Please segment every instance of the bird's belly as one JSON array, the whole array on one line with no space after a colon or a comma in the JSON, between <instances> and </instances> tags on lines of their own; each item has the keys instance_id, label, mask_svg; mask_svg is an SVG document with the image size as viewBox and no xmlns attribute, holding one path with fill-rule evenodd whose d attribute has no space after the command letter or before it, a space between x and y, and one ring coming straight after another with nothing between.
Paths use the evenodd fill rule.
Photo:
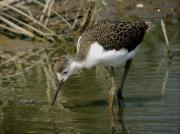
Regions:
<instances>
[{"instance_id":1,"label":"bird's belly","mask_svg":"<svg viewBox=\"0 0 180 134\"><path fill-rule=\"evenodd\" d=\"M87 57L86 60L85 67L87 67L88 68L96 65L99 64L106 66L111 66L123 64L129 59L133 57L136 53L138 49L138 47L133 50L129 52L125 49L123 48L119 50L114 50L116 49L106 51L99 43L95 42L91 47Z\"/></svg>"},{"instance_id":2,"label":"bird's belly","mask_svg":"<svg viewBox=\"0 0 180 134\"><path fill-rule=\"evenodd\" d=\"M106 52L102 55L106 55L104 57L99 60L99 64L101 64L107 66L111 66L123 64L128 60L130 59L136 54L137 50L138 49L133 50L129 52L125 49L121 49L118 51L114 50L110 50L113 52L107 52L106 54Z\"/></svg>"},{"instance_id":3,"label":"bird's belly","mask_svg":"<svg viewBox=\"0 0 180 134\"><path fill-rule=\"evenodd\" d=\"M102 60L99 61L99 64L106 66L114 66L118 65L123 64L128 60L126 59L130 59L128 57L124 56L114 56L116 57L109 58Z\"/></svg>"}]
</instances>

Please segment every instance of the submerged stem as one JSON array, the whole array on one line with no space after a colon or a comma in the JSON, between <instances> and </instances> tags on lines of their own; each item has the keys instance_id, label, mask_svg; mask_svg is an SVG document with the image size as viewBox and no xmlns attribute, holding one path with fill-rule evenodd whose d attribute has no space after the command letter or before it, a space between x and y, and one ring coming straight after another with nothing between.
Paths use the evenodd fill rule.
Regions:
<instances>
[{"instance_id":1,"label":"submerged stem","mask_svg":"<svg viewBox=\"0 0 180 134\"><path fill-rule=\"evenodd\" d=\"M172 52L170 48L169 41L168 39L166 30L164 21L163 20L162 18L161 21L161 25L163 33L165 40L167 48L167 54L168 58L170 58L171 59L173 55L172 56Z\"/></svg>"}]
</instances>

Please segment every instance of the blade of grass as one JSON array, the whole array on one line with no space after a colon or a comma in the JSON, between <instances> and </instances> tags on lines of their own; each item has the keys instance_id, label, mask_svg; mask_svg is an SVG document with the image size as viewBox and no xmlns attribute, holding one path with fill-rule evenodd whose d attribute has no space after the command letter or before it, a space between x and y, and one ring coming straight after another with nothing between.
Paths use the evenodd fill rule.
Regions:
<instances>
[{"instance_id":1,"label":"blade of grass","mask_svg":"<svg viewBox=\"0 0 180 134\"><path fill-rule=\"evenodd\" d=\"M15 2L17 1L15 0L3 0L5 1L1 1L0 4L0 9L2 9L5 5L3 4L8 4L9 5L14 3Z\"/></svg>"},{"instance_id":2,"label":"blade of grass","mask_svg":"<svg viewBox=\"0 0 180 134\"><path fill-rule=\"evenodd\" d=\"M52 0L49 6L49 8L47 12L47 17L44 24L46 27L51 13L51 10L49 10L53 8L52 7L55 1L53 0Z\"/></svg>"},{"instance_id":3,"label":"blade of grass","mask_svg":"<svg viewBox=\"0 0 180 134\"><path fill-rule=\"evenodd\" d=\"M170 58L171 59L173 55L172 56L172 52L170 48L169 41L168 39L166 30L164 21L163 20L162 18L161 21L161 25L163 33L165 40L167 48L167 54L168 58Z\"/></svg>"},{"instance_id":4,"label":"blade of grass","mask_svg":"<svg viewBox=\"0 0 180 134\"><path fill-rule=\"evenodd\" d=\"M11 28L4 25L0 24L0 27L4 29L8 30L14 33L20 34L22 33L16 30Z\"/></svg>"},{"instance_id":5,"label":"blade of grass","mask_svg":"<svg viewBox=\"0 0 180 134\"><path fill-rule=\"evenodd\" d=\"M38 21L31 16L30 16L24 12L12 6L5 4L4 3L5 6L13 10L26 17L33 21L42 27L53 35L56 35L53 31L49 29Z\"/></svg>"},{"instance_id":6,"label":"blade of grass","mask_svg":"<svg viewBox=\"0 0 180 134\"><path fill-rule=\"evenodd\" d=\"M58 16L56 17L58 17L66 23L71 30L71 24L62 16L52 9L48 8L50 11L56 15ZM44 7L45 5L42 3L36 0L32 0L36 3L39 4L39 5Z\"/></svg>"},{"instance_id":7,"label":"blade of grass","mask_svg":"<svg viewBox=\"0 0 180 134\"><path fill-rule=\"evenodd\" d=\"M163 20L162 18L161 21L161 25L164 36L168 50L170 46L169 45L169 40L168 39L166 30L164 21Z\"/></svg>"},{"instance_id":8,"label":"blade of grass","mask_svg":"<svg viewBox=\"0 0 180 134\"><path fill-rule=\"evenodd\" d=\"M50 6L51 0L45 0L46 3L42 12L42 16L41 14L39 21L42 23L43 20L47 11L49 4Z\"/></svg>"},{"instance_id":9,"label":"blade of grass","mask_svg":"<svg viewBox=\"0 0 180 134\"><path fill-rule=\"evenodd\" d=\"M22 22L24 21L19 20L14 17L4 13L3 15L21 24L36 32L45 37L51 40L52 40L54 39L49 36L47 35L49 34L46 34L34 27L30 25L27 25L29 24Z\"/></svg>"},{"instance_id":10,"label":"blade of grass","mask_svg":"<svg viewBox=\"0 0 180 134\"><path fill-rule=\"evenodd\" d=\"M19 26L14 23L13 23L7 19L1 16L0 15L0 20L4 22L18 31L22 32L21 33L26 35L32 38L36 36L34 34Z\"/></svg>"}]
</instances>

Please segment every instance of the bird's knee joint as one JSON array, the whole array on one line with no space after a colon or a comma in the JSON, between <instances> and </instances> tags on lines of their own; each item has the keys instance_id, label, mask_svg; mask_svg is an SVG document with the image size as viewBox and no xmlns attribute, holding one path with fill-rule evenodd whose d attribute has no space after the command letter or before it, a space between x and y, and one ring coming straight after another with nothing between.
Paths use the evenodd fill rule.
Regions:
<instances>
[{"instance_id":1,"label":"bird's knee joint","mask_svg":"<svg viewBox=\"0 0 180 134\"><path fill-rule=\"evenodd\" d=\"M111 88L109 91L109 95L114 95L115 93L116 88Z\"/></svg>"}]
</instances>

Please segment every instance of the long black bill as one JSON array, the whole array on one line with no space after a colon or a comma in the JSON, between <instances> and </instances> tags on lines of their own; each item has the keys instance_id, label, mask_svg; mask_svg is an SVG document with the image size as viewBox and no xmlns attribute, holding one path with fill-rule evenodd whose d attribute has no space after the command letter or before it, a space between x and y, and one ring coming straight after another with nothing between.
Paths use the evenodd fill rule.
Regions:
<instances>
[{"instance_id":1,"label":"long black bill","mask_svg":"<svg viewBox=\"0 0 180 134\"><path fill-rule=\"evenodd\" d=\"M58 81L58 84L56 92L53 100L51 105L53 106L56 100L58 94L63 84L63 80L62 79L59 83Z\"/></svg>"}]
</instances>

